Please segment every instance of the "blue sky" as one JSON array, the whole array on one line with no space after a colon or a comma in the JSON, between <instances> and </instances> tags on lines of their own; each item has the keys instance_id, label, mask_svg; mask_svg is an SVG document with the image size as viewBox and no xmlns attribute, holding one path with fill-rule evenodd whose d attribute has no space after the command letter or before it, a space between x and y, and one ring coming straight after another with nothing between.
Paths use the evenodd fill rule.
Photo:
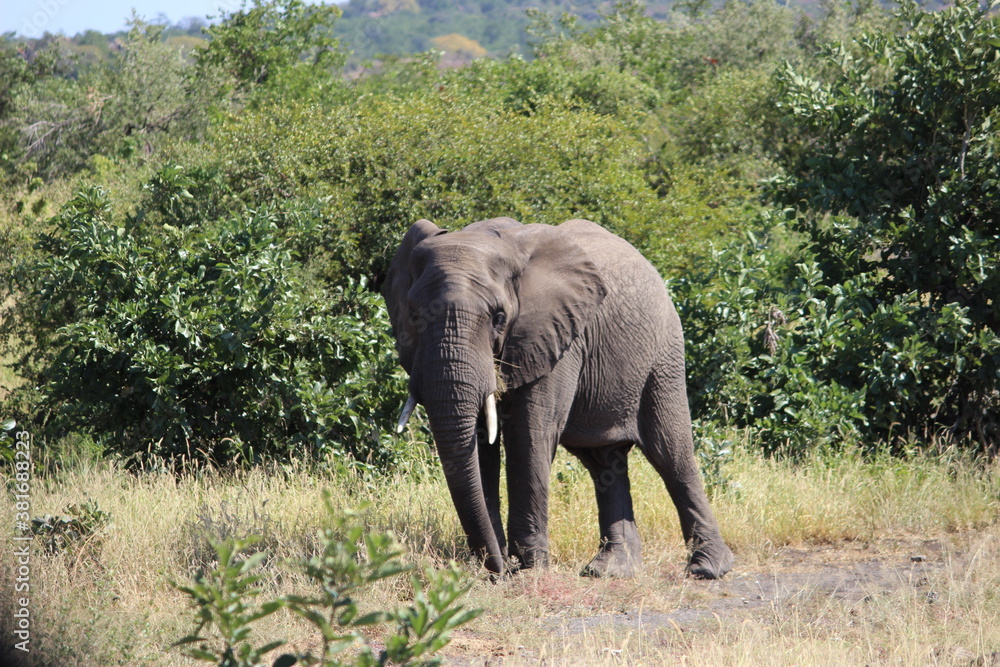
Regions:
<instances>
[{"instance_id":1,"label":"blue sky","mask_svg":"<svg viewBox=\"0 0 1000 667\"><path fill-rule=\"evenodd\" d=\"M191 16L219 15L219 7L231 12L241 6L241 0L0 0L0 34L13 31L22 36L37 37L45 32L62 33L70 36L88 29L93 29L108 33L125 28L125 21L134 6L140 16L150 21L163 13L171 24Z\"/></svg>"}]
</instances>

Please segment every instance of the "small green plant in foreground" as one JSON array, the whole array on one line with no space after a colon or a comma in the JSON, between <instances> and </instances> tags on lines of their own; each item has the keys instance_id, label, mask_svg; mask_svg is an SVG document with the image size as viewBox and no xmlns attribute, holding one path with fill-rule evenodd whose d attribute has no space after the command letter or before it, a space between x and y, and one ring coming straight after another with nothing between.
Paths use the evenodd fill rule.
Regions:
<instances>
[{"instance_id":1,"label":"small green plant in foreground","mask_svg":"<svg viewBox=\"0 0 1000 667\"><path fill-rule=\"evenodd\" d=\"M327 493L323 498L335 525L320 532L321 552L303 562L290 563L318 587L314 595L285 595L258 605L253 600L262 594L262 567L270 555L265 551L249 553L260 538L231 539L213 544L219 563L212 571L198 570L191 585L173 584L194 601L198 625L192 634L178 641L175 646L199 645L186 650L190 657L225 667L239 667L308 665L365 667L388 664L437 665L441 660L432 656L449 642L451 631L477 617L482 610L467 610L456 602L470 588L455 565L441 571L428 570L426 586L422 586L417 576L412 575L413 601L409 606L392 611L360 613L357 597L375 582L413 571L413 567L399 560L404 550L391 533L366 531L357 511L338 516ZM310 622L320 634L322 649L317 653L284 653L268 664L264 656L286 644L281 638L256 647L251 641L253 623L285 607ZM384 638L384 650L373 649L363 629L380 624L396 626L392 634Z\"/></svg>"}]
</instances>

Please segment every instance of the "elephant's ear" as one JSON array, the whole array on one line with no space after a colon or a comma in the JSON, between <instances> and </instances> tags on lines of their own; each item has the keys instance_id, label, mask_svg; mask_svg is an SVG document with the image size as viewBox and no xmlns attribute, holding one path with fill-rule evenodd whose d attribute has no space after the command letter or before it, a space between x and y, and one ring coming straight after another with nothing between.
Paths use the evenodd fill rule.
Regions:
<instances>
[{"instance_id":1,"label":"elephant's ear","mask_svg":"<svg viewBox=\"0 0 1000 667\"><path fill-rule=\"evenodd\" d=\"M515 388L539 378L551 370L573 341L593 320L606 294L605 284L595 264L565 230L545 225L528 225L506 236L529 251L529 259L517 281L518 312L510 327L504 347L501 369L508 388Z\"/></svg>"},{"instance_id":2,"label":"elephant's ear","mask_svg":"<svg viewBox=\"0 0 1000 667\"><path fill-rule=\"evenodd\" d=\"M407 372L411 372L416 334L415 327L412 320L407 297L413 281L410 270L409 261L413 249L424 240L447 232L428 220L420 219L414 223L405 235L391 262L382 290L386 303L401 364Z\"/></svg>"}]
</instances>

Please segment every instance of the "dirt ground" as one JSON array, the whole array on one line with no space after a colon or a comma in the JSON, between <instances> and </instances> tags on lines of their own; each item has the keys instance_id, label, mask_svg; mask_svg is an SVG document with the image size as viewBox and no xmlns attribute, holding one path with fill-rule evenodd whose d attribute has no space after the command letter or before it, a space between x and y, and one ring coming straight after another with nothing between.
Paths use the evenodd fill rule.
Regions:
<instances>
[{"instance_id":1,"label":"dirt ground","mask_svg":"<svg viewBox=\"0 0 1000 667\"><path fill-rule=\"evenodd\" d=\"M522 605L526 616L519 628L516 622L499 638L472 628L460 630L444 653L448 665L582 664L659 664L646 652L634 652L624 645L630 636L674 633L679 637L699 635L748 622L771 623L798 614L811 624L834 626L854 623L849 617L865 615L864 606L883 599L906 597L912 605L936 605L949 580L976 554L969 551L968 535L939 539L882 540L876 543L855 542L805 547L781 547L753 564L740 563L721 581L696 581L683 577L672 564L651 568L640 579L597 582L577 577L574 572L552 570L509 583L510 609L486 611L485 617L495 616L501 627L522 612L515 606ZM947 641L934 649L929 664L938 664L1000 667L1000 652L979 654ZM561 646L583 646L579 661L575 658ZM839 611L829 619L823 610L835 608ZM621 649L612 648L617 638L624 638ZM586 637L603 639L588 644ZM596 648L602 641L608 648Z\"/></svg>"}]
</instances>

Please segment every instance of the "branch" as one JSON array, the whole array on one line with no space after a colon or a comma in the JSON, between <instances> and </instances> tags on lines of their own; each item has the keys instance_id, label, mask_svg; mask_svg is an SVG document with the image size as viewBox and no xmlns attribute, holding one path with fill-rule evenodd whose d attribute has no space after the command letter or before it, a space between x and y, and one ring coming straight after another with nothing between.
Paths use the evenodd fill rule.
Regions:
<instances>
[{"instance_id":1,"label":"branch","mask_svg":"<svg viewBox=\"0 0 1000 667\"><path fill-rule=\"evenodd\" d=\"M963 112L963 120L965 127L959 159L960 180L965 181L965 159L971 139L971 125L969 115L968 103L966 101Z\"/></svg>"}]
</instances>

